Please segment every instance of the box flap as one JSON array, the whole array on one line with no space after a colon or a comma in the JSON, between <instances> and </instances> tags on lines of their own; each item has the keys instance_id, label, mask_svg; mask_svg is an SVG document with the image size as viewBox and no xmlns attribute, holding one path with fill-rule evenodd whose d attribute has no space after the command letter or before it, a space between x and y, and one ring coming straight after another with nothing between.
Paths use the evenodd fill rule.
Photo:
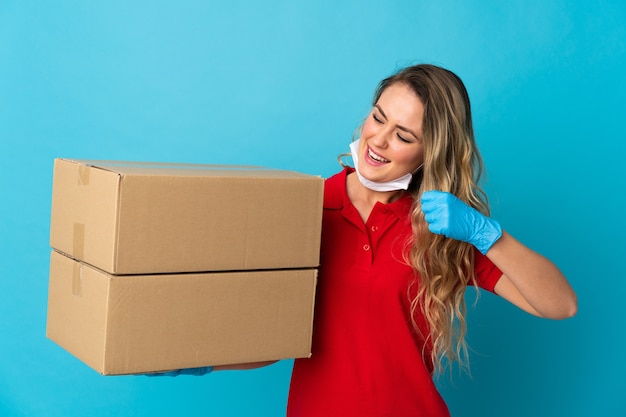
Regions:
<instances>
[{"instance_id":1,"label":"box flap","mask_svg":"<svg viewBox=\"0 0 626 417\"><path fill-rule=\"evenodd\" d=\"M309 178L311 176L292 171L273 169L259 166L208 164L173 163L159 162L143 162L121 161L93 160L71 160L73 162L125 175L166 176L211 177L246 178L253 177L280 178L284 179L291 178Z\"/></svg>"}]
</instances>

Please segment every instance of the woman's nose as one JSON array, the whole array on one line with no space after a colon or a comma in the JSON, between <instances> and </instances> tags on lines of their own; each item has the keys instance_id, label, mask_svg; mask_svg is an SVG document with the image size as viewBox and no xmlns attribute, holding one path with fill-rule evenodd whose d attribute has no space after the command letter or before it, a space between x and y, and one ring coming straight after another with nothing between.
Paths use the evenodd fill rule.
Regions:
<instances>
[{"instance_id":1,"label":"woman's nose","mask_svg":"<svg viewBox=\"0 0 626 417\"><path fill-rule=\"evenodd\" d=\"M389 130L385 128L381 128L371 139L372 142L376 145L380 147L386 147L388 143L390 134Z\"/></svg>"}]
</instances>

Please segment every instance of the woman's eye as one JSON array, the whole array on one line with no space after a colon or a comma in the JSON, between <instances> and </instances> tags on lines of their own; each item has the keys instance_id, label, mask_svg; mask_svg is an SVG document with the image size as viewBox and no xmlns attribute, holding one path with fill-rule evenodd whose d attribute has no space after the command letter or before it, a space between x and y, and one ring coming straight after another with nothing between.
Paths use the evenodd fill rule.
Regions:
<instances>
[{"instance_id":1,"label":"woman's eye","mask_svg":"<svg viewBox=\"0 0 626 417\"><path fill-rule=\"evenodd\" d=\"M379 117L378 118L376 114L372 113L372 117L377 123L381 124L383 123L381 119Z\"/></svg>"},{"instance_id":2,"label":"woman's eye","mask_svg":"<svg viewBox=\"0 0 626 417\"><path fill-rule=\"evenodd\" d=\"M403 142L407 143L411 143L411 141L405 138L399 134L397 134L397 137Z\"/></svg>"}]
</instances>

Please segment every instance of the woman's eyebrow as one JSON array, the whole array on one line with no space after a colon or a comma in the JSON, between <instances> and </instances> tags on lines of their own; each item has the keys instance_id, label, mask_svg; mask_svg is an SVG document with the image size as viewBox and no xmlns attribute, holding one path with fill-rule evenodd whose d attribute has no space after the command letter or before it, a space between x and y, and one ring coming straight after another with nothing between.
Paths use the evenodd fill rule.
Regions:
<instances>
[{"instance_id":1,"label":"woman's eyebrow","mask_svg":"<svg viewBox=\"0 0 626 417\"><path fill-rule=\"evenodd\" d=\"M420 135L419 137L416 133L410 129L403 126L398 125L397 128L401 130L411 134L412 135L417 139L420 139ZM387 117L383 110L382 109L377 103L375 106L384 118L387 119Z\"/></svg>"},{"instance_id":2,"label":"woman's eyebrow","mask_svg":"<svg viewBox=\"0 0 626 417\"><path fill-rule=\"evenodd\" d=\"M384 118L387 119L386 115L382 109L377 103L375 106L379 111Z\"/></svg>"}]
</instances>

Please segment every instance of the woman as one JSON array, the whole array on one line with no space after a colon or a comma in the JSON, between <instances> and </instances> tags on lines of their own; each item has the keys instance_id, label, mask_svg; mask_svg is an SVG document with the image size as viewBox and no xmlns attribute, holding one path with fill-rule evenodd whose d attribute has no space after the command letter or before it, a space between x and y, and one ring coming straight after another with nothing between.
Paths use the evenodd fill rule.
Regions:
<instances>
[{"instance_id":1,"label":"woman","mask_svg":"<svg viewBox=\"0 0 626 417\"><path fill-rule=\"evenodd\" d=\"M361 127L359 140L350 145L355 168L348 168L326 180L321 257L311 358L295 360L287 412L288 417L361 417L448 416L449 412L432 379L432 374L442 371L445 360L466 363L464 294L467 285L475 285L498 295L524 310L539 317L561 319L573 316L577 308L576 296L562 274L550 261L519 243L489 216L486 198L479 186L482 162L474 140L469 99L462 81L449 70L430 65L417 65L404 69L380 83L375 93L372 110ZM203 374L214 369L208 367L165 373L174 376L182 373ZM215 369L244 369L264 364L222 366Z\"/></svg>"},{"instance_id":2,"label":"woman","mask_svg":"<svg viewBox=\"0 0 626 417\"><path fill-rule=\"evenodd\" d=\"M418 65L406 68L381 82L375 93L372 110L360 129L360 137L351 147L355 169L347 168L326 181L321 259L312 358L295 360L287 413L289 417L331 416L448 416L449 412L432 379L432 373L442 371L444 361L466 361L464 292L467 285L476 285L493 292L529 313L542 317L560 319L573 316L577 308L576 296L564 277L550 261L519 243L490 218L485 195L479 187L482 162L474 140L469 99L462 81L449 70L430 65Z\"/></svg>"}]
</instances>

